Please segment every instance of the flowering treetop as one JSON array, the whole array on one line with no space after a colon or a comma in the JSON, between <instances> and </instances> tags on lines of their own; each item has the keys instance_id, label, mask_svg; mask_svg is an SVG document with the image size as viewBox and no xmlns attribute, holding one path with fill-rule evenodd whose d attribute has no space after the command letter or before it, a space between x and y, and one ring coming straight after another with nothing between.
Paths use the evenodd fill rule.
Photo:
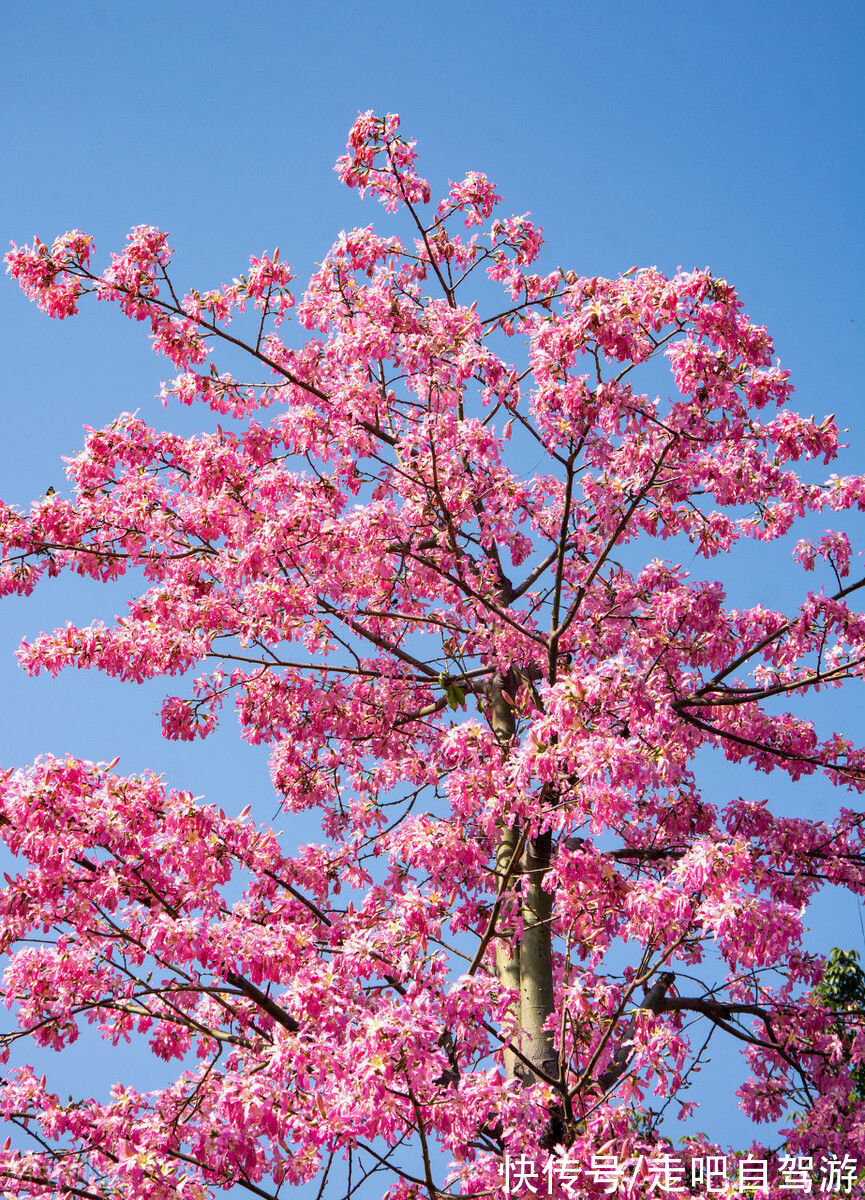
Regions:
<instances>
[{"instance_id":1,"label":"flowering treetop","mask_svg":"<svg viewBox=\"0 0 865 1200\"><path fill-rule=\"evenodd\" d=\"M850 575L851 543L841 529L795 543L794 556L819 584L790 609L728 608L722 584L676 565L663 543L717 561L742 541L787 538L804 516L865 508L865 479L851 475L814 483L799 464L837 457L837 424L797 416L766 330L748 320L732 286L704 271L633 270L614 280L535 270L543 239L529 217L494 217L500 198L485 176L472 172L434 205L396 116L357 119L337 169L343 182L408 218L411 236L344 231L301 293L280 253L251 258L248 274L207 292L176 290L166 233L140 225L101 273L91 266L92 239L77 231L9 253L9 272L48 315L69 318L89 293L142 324L176 372L161 399L213 409L209 431L184 439L126 413L88 436L67 468L71 495L46 495L25 513L0 506L1 590L24 593L66 569L104 581L128 574L139 592L113 625L66 626L19 646L27 672L93 667L126 680L200 672L161 709L166 738L206 737L231 696L246 740L270 744L272 782L287 812L319 811L322 841L294 851L244 813L234 820L149 776L122 778L112 766L52 758L1 775L0 834L23 865L0 899L5 997L16 1023L1 1041L8 1067L0 1107L17 1131L0 1152L5 1195L197 1199L233 1184L259 1196L326 1171L335 1195L366 1172L393 1196L500 1195L505 1156L543 1154L589 1162L614 1152L641 1163L620 1190L650 1196L673 1143L664 1112L690 1112L685 1090L710 1040L739 1045L747 1061L739 1102L756 1121L785 1119L784 1152L792 1159L865 1152L860 1011L824 981L824 960L802 948L803 908L826 883L863 893L865 751L841 732L818 733L801 699L862 674L865 623L850 602L865 580ZM58 1097L22 1057L20 1042L62 1049L90 1022L111 1045L142 1038L178 1071L171 1085L145 1095L120 1082L108 1099ZM789 781L818 772L845 797L834 819L793 819L739 798L718 808L702 796L693 759L703 747ZM666 360L673 375L669 396L640 393L638 366ZM708 1134L689 1136L685 1159L721 1153ZM216 366L217 351L246 355L246 374ZM609 1191L601 1176L580 1182L586 1196ZM790 1194L771 1171L768 1194Z\"/></svg>"}]
</instances>

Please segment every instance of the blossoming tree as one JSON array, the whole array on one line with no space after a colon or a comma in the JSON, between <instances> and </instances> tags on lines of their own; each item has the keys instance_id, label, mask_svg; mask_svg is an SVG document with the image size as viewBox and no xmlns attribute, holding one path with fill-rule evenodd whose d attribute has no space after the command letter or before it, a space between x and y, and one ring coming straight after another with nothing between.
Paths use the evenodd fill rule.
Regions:
<instances>
[{"instance_id":1,"label":"blossoming tree","mask_svg":"<svg viewBox=\"0 0 865 1200\"><path fill-rule=\"evenodd\" d=\"M807 480L795 464L837 456L837 425L796 416L766 330L747 319L731 285L708 274L634 270L614 280L532 272L542 237L527 217L493 218L499 198L484 175L470 174L434 205L397 118L359 117L338 174L412 225L403 239L360 228L341 235L296 303L291 269L275 252L226 287L184 294L173 286L166 234L139 226L101 274L91 266L91 238L77 231L9 253L9 272L48 315L69 318L88 293L141 324L177 371L162 400L211 409L210 432L183 439L127 414L88 436L67 469L70 490L0 514L3 591L24 593L65 570L107 581L128 573L140 592L113 625L65 626L18 649L29 673L91 667L129 681L197 672L161 710L166 738L206 737L231 697L246 740L271 746L271 778L286 813L320 813L322 840L295 850L243 814L235 820L150 776L123 777L110 765L47 757L0 775L0 835L22 865L0 899L7 1029L0 1108L11 1129L0 1159L4 1196L196 1198L233 1185L257 1196L321 1176L323 1195L349 1194L366 1176L393 1196L500 1196L506 1189L643 1195L709 1184L725 1152L732 1194L752 1195L760 1145L727 1152L705 1133L674 1141L676 1115L707 1046L725 1042L744 1053L740 1103L754 1119L787 1122L762 1190L782 1196L817 1177L823 1156L847 1170L865 1147L858 967L849 955L826 964L802 945L804 907L823 885L865 891L864 751L841 733L817 734L802 699L862 674L865 621L851 608L850 541L840 530L795 543L794 555L819 585L790 609L729 609L713 569L684 571L663 550L717 561L744 539L779 540L805 515L865 508L865 479ZM21 1043L61 1050L91 1023L110 1047L140 1039L177 1071L170 1085L149 1094L119 1082L107 1098L59 1097L26 1062ZM737 798L718 807L701 793L693 759L704 750L789 782L817 772L843 795L834 818L794 819ZM637 367L668 363L669 397L641 393Z\"/></svg>"}]
</instances>

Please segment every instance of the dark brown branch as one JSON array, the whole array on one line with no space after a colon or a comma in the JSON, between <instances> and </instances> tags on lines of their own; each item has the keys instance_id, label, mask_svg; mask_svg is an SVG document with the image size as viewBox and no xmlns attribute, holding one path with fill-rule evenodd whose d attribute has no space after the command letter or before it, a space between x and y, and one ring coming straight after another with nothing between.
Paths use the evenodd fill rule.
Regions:
<instances>
[{"instance_id":1,"label":"dark brown branch","mask_svg":"<svg viewBox=\"0 0 865 1200\"><path fill-rule=\"evenodd\" d=\"M604 1092L611 1090L625 1072L634 1053L634 1035L636 1028L637 1013L632 1016L624 1035L607 1067L598 1077L598 1082ZM639 1009L656 1014L661 1011L667 992L675 980L674 972L666 971L661 974L651 989L647 991Z\"/></svg>"},{"instance_id":2,"label":"dark brown branch","mask_svg":"<svg viewBox=\"0 0 865 1200\"><path fill-rule=\"evenodd\" d=\"M766 636L754 646L743 652L697 691L695 696L702 696L713 690L731 673L749 661L754 655L759 653L792 628L793 620L788 620ZM842 599L865 586L865 577L845 588L840 589L829 599L836 601Z\"/></svg>"},{"instance_id":3,"label":"dark brown branch","mask_svg":"<svg viewBox=\"0 0 865 1200\"><path fill-rule=\"evenodd\" d=\"M238 990L271 1017L278 1024L292 1033L300 1032L300 1027L295 1019L252 983L234 972L227 972L225 976L226 981Z\"/></svg>"},{"instance_id":4,"label":"dark brown branch","mask_svg":"<svg viewBox=\"0 0 865 1200\"><path fill-rule=\"evenodd\" d=\"M685 708L688 700L674 702L673 708L683 720L720 739L727 739L748 748L768 753L784 761L807 763L824 770L831 770L842 776L855 779L861 779L863 772L857 768L825 761L813 756L805 755L757 741L724 729L720 729L696 717Z\"/></svg>"}]
</instances>

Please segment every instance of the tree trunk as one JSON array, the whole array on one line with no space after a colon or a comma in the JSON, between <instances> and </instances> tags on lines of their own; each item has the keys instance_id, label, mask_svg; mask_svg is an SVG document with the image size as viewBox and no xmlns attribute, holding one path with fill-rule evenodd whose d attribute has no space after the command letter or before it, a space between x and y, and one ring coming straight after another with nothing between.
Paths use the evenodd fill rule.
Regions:
<instances>
[{"instance_id":1,"label":"tree trunk","mask_svg":"<svg viewBox=\"0 0 865 1200\"><path fill-rule=\"evenodd\" d=\"M551 927L552 909L552 894L542 887L550 862L552 835L548 832L528 841L523 857L523 892L521 906L523 933L519 950L521 1050L534 1066L541 1068L547 1074L558 1075L557 1059L552 1032L543 1028L554 1009ZM528 1083L535 1082L535 1077L525 1063L520 1063L516 1072Z\"/></svg>"},{"instance_id":2,"label":"tree trunk","mask_svg":"<svg viewBox=\"0 0 865 1200\"><path fill-rule=\"evenodd\" d=\"M501 984L517 993L517 999L511 1010L518 1030L523 1025L520 1000L521 986L520 969L521 947L512 924L505 922L495 943L495 964L497 976ZM503 826L500 831L500 838L496 855L497 878L502 879L507 872L517 848L519 838L516 828ZM510 1048L504 1047L504 1063L506 1072L509 1077L515 1076L519 1060ZM520 1046L520 1036L516 1034L516 1043Z\"/></svg>"},{"instance_id":3,"label":"tree trunk","mask_svg":"<svg viewBox=\"0 0 865 1200\"><path fill-rule=\"evenodd\" d=\"M542 1027L554 1010L551 934L552 897L542 886L549 867L552 841L550 831L527 842L520 865L520 914L523 926L522 938L518 938L506 921L501 924L496 942L495 961L497 977L504 986L515 990L518 998L511 1012L519 1032L515 1043L521 1054L534 1066L555 1075L557 1061L552 1035ZM515 732L514 710L505 693L514 691L519 682L510 672L507 677L496 671L488 685L488 720L504 756L508 754ZM519 841L518 829L501 822L496 856L497 879L502 880L511 863ZM527 1084L535 1081L536 1077L530 1066L505 1047L504 1062L508 1076L518 1076Z\"/></svg>"}]
</instances>

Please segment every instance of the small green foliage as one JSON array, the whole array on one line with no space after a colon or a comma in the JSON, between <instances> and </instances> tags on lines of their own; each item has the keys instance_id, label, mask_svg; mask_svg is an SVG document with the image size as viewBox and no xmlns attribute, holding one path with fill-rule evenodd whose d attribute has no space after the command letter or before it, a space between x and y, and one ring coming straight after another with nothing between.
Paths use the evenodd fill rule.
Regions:
<instances>
[{"instance_id":1,"label":"small green foliage","mask_svg":"<svg viewBox=\"0 0 865 1200\"><path fill-rule=\"evenodd\" d=\"M865 1009L865 971L858 965L859 955L855 950L844 951L836 947L831 952L827 960L822 983L818 986L818 992L827 1004L836 1009L841 1008L847 1010L851 1005L860 1010Z\"/></svg>"},{"instance_id":2,"label":"small green foliage","mask_svg":"<svg viewBox=\"0 0 865 1200\"><path fill-rule=\"evenodd\" d=\"M459 708L465 708L465 692L460 686L448 679L447 675L443 673L438 676L439 685L443 688L448 705L450 709L455 710Z\"/></svg>"},{"instance_id":3,"label":"small green foliage","mask_svg":"<svg viewBox=\"0 0 865 1200\"><path fill-rule=\"evenodd\" d=\"M846 951L836 947L831 952L827 959L822 982L816 989L824 1004L835 1012L834 1026L843 1043L848 1046L851 1039L850 1028L853 1019L860 1020L865 1017L865 971L858 965L859 955L854 949ZM851 1077L854 1083L856 1098L865 1101L865 1064L858 1064L851 1068Z\"/></svg>"}]
</instances>

